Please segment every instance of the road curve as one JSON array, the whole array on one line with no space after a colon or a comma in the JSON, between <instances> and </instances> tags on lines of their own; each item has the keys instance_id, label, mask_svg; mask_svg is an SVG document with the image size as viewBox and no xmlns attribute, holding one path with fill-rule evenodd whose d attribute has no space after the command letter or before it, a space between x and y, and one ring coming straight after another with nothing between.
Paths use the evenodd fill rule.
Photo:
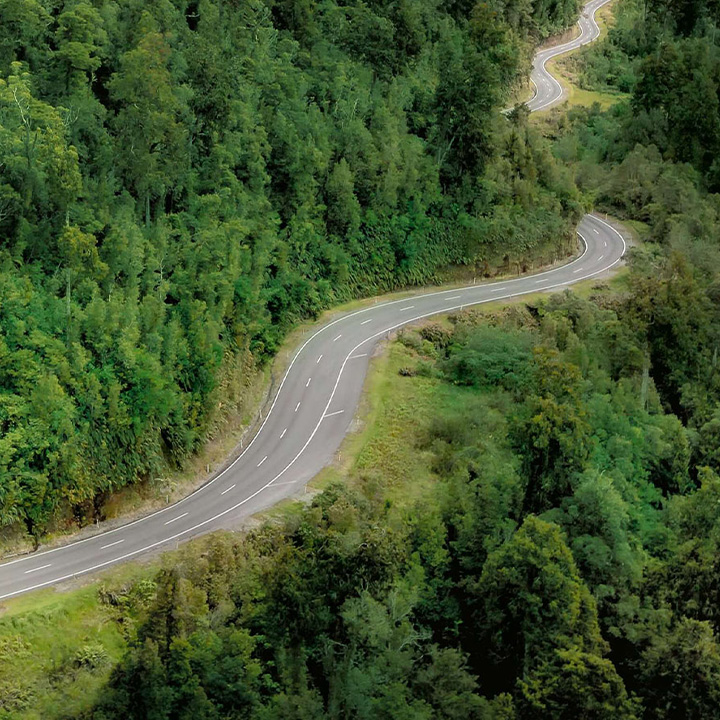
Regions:
<instances>
[{"instance_id":1,"label":"road curve","mask_svg":"<svg viewBox=\"0 0 720 720\"><path fill-rule=\"evenodd\" d=\"M562 44L539 50L534 57L530 79L534 86L535 93L531 100L525 103L531 112L546 110L561 102L564 96L564 90L561 84L546 68L546 63L553 58L576 49L599 38L600 30L595 19L596 12L611 0L592 0L583 7L577 24L581 33L574 39Z\"/></svg>"},{"instance_id":2,"label":"road curve","mask_svg":"<svg viewBox=\"0 0 720 720\"><path fill-rule=\"evenodd\" d=\"M563 287L605 273L621 261L626 245L619 232L596 215L585 215L578 228L583 253L567 265L533 275L449 290L432 292L375 304L340 316L316 330L296 352L269 410L252 442L232 464L183 500L126 525L53 549L37 552L0 564L0 600L43 587L54 585L135 557L147 551L231 525L293 494L331 461L348 430L358 403L372 350L378 342L403 325L465 307ZM605 2L596 0L585 7L595 10Z\"/></svg>"}]
</instances>

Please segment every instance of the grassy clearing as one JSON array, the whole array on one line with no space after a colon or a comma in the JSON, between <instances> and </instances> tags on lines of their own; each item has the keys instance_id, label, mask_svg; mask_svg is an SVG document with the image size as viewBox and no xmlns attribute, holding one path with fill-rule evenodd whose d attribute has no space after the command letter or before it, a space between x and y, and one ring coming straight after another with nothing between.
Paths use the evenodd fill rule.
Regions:
<instances>
[{"instance_id":1,"label":"grassy clearing","mask_svg":"<svg viewBox=\"0 0 720 720\"><path fill-rule=\"evenodd\" d=\"M122 656L133 631L132 623L119 623L114 607L101 599L101 591L108 590L120 595L131 585L142 589L142 581L150 582L158 567L157 563L131 563L103 574L91 584L65 592L49 589L6 601L0 619L0 719L5 720L51 720L76 716L94 704L114 665Z\"/></svg>"}]
</instances>

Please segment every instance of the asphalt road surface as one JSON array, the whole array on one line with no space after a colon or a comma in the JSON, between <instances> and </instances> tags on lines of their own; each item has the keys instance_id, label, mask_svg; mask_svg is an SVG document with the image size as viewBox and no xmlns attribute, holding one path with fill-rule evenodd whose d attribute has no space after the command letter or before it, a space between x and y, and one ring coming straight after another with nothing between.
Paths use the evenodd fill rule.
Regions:
<instances>
[{"instance_id":1,"label":"asphalt road surface","mask_svg":"<svg viewBox=\"0 0 720 720\"><path fill-rule=\"evenodd\" d=\"M533 275L467 287L415 295L401 300L382 302L340 316L316 330L297 351L260 428L251 443L233 463L198 490L177 503L128 524L60 547L23 556L0 565L0 600L35 589L50 586L212 530L227 527L295 493L331 461L348 430L357 407L372 351L378 342L405 324L465 307L552 289L559 289L585 279L602 275L619 263L625 251L625 242L619 233L597 215L586 215L577 228L582 254L567 265ZM553 93L537 92L544 102L555 102ZM587 6L591 13L605 2L596 0ZM593 36L594 21L585 34L585 43ZM582 35L574 46L582 44Z\"/></svg>"},{"instance_id":2,"label":"asphalt road surface","mask_svg":"<svg viewBox=\"0 0 720 720\"><path fill-rule=\"evenodd\" d=\"M577 24L580 29L580 34L574 39L562 44L539 50L535 56L530 78L535 88L535 93L532 99L525 103L531 112L549 109L563 100L564 94L563 88L559 81L547 71L546 64L550 59L576 49L597 39L600 34L600 30L595 20L595 12L611 0L592 0L583 7Z\"/></svg>"}]
</instances>

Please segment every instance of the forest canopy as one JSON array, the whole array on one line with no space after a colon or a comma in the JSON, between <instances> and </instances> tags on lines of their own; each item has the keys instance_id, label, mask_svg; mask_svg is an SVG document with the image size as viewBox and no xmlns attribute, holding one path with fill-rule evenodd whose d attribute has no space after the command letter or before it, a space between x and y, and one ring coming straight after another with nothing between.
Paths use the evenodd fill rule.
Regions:
<instances>
[{"instance_id":1,"label":"forest canopy","mask_svg":"<svg viewBox=\"0 0 720 720\"><path fill-rule=\"evenodd\" d=\"M221 400L227 405L253 371L273 356L291 325L345 299L436 279L450 265L469 265L484 272L566 244L580 211L579 196L569 176L519 113L509 123L499 112L510 88L527 69L534 42L572 21L577 3L477 3L460 0L365 1L259 0L1 0L0 5L0 526L20 524L37 539L60 510L82 522L102 514L103 499L116 488L162 475L198 449Z\"/></svg>"}]
</instances>

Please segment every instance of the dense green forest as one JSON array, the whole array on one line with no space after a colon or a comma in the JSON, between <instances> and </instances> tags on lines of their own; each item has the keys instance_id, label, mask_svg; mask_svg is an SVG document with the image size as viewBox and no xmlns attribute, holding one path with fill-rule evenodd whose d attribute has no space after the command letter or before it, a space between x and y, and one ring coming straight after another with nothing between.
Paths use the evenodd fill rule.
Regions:
<instances>
[{"instance_id":1,"label":"dense green forest","mask_svg":"<svg viewBox=\"0 0 720 720\"><path fill-rule=\"evenodd\" d=\"M357 719L604 720L715 720L720 706L720 318L719 181L716 145L720 143L720 17L716 3L620 0L608 37L582 54L576 64L583 87L624 93L615 106L554 110L533 129L522 112L500 123L490 107L502 100L502 81L482 110L483 134L450 143L437 113L447 88L440 78L454 67L442 53L465 42L456 58L505 71L506 80L527 68L523 47L568 19L548 19L546 6L433 4L419 45L356 43L344 23L367 21L375 38L423 3L339 6L296 1L267 7L256 33L275 26L277 46L292 42L294 56L277 64L309 81L281 90L276 76L244 89L243 101L260 109L264 182L254 188L229 164L223 177L268 203L257 224L274 217L262 278L252 289L258 320L230 350L224 327L205 402L231 354L270 354L287 324L340 297L408 282L412 256L433 274L449 261L482 265L504 248L495 232L521 217L544 219L537 237L522 223L507 238L507 253L530 251L546 242L542 233L567 226L581 199L631 222L642 242L631 249L624 276L581 297L569 292L486 315L471 311L403 333L391 350L404 358L393 382L429 394L411 453L427 465L433 484L415 496L408 465L354 475L352 483L334 483L306 505L244 535L222 535L189 545L152 579L99 589L97 596L123 635L126 651L83 720ZM43 401L76 377L75 352L97 364L94 334L76 334L93 315L93 304L123 302L113 317L126 324L130 297L137 310L136 338L150 338L144 319L157 290L146 277L161 272L168 304L142 357L163 359L171 338L189 349L190 310L205 295L182 284L204 281L217 259L187 269L208 229L191 224L195 205L208 201L203 172L233 155L216 149L220 131L188 172L187 187L152 191L131 185L113 192L108 228L122 215L144 253L134 276L110 273L109 247L126 235L100 230L101 184L84 187L99 171L85 169L80 142L72 142L82 171L77 199L44 218L66 239L37 248L30 240L43 225L37 210L9 233L7 278L25 277L26 294L13 301L15 351L38 360L14 366L17 388L39 384L27 367L65 367L43 390ZM365 77L385 118L405 118L391 151L412 140L434 182L379 212L380 190L359 191L371 157L388 159L387 124L379 134L373 110L362 123L376 150L340 161L308 186L289 173L278 187L280 106L307 90L301 109L281 120L286 133L301 116L327 126L326 144L291 146L332 158L352 124L334 116L311 81L325 52L371 74ZM55 687L81 673L108 672L104 648L90 643L65 660L48 662L48 682ZM110 342L95 382L116 372L144 372L147 383L167 376L136 359L140 344ZM115 104L116 79L93 79L90 88L109 113L98 125L120 149L107 155L109 164L132 142L112 130L122 108ZM55 298L59 345L22 345L43 334L32 297ZM157 423L151 431L128 422L128 437L147 439L147 456L170 462L172 441ZM332 248L347 273L337 282L297 262L318 248ZM11 617L0 625L5 657L23 659L22 624ZM357 225L333 231L332 197L355 200ZM183 63L167 63L169 78L178 76L197 123L189 49ZM164 40L191 44L203 25L196 8ZM14 677L0 717L14 717L33 705ZM360 276L361 247L393 269L383 281ZM138 386L116 380L115 413L127 400L150 402ZM315 309L292 306L293 283L317 292ZM51 73L52 62L34 66L28 49L14 48L34 77ZM298 249L302 213L320 208L303 229L318 239ZM352 192L332 195L333 182L341 176L352 179ZM227 197L213 188L215 228ZM157 247L167 253L167 264L147 269ZM124 16L103 9L107 34ZM260 241L243 226L253 264ZM47 265L70 247L78 260ZM288 303L274 316L271 301L282 291ZM183 403L199 391L177 384ZM197 405L196 433L210 407ZM170 380L153 390L171 399ZM372 176L383 185L392 164ZM291 193L313 189L302 205ZM457 256L424 254L443 246ZM401 47L403 63L385 55ZM74 433L81 427L55 412ZM304 154L294 172L309 171ZM470 146L480 153L463 167ZM199 130L190 154L202 150ZM549 135L553 156L537 134ZM118 168L118 188L130 177ZM225 306L237 308L236 288ZM137 364L120 363L126 351Z\"/></svg>"},{"instance_id":2,"label":"dense green forest","mask_svg":"<svg viewBox=\"0 0 720 720\"><path fill-rule=\"evenodd\" d=\"M347 298L435 280L448 266L467 265L480 272L569 247L581 205L570 175L520 113L509 124L498 112L510 89L527 70L535 41L569 24L577 12L576 0L477 4L463 0L193 0L0 0L0 527L20 525L37 539L57 516L82 522L100 516L107 493L127 484L162 476L199 448L221 400L227 410L252 372L272 357L291 325Z\"/></svg>"},{"instance_id":3,"label":"dense green forest","mask_svg":"<svg viewBox=\"0 0 720 720\"><path fill-rule=\"evenodd\" d=\"M630 271L618 289L598 291L587 301L568 293L484 320L470 312L401 336L410 358L396 382L431 382L461 389L452 408L440 405L415 450L430 454L436 481L431 496L398 510L378 477L368 477L356 487L332 486L295 518L188 552L184 562L159 574L144 594L134 590L106 600L142 617L126 657L114 670L105 696L89 717L218 718L627 718L716 718L720 704L718 577L720 478L720 315L716 144L720 141L720 61L714 4L626 1L608 38L579 62L583 84L621 90L628 97L605 112L596 107L553 113L543 127L553 137L555 156L570 166L577 184L597 206L633 221L645 241L630 253Z\"/></svg>"}]
</instances>

